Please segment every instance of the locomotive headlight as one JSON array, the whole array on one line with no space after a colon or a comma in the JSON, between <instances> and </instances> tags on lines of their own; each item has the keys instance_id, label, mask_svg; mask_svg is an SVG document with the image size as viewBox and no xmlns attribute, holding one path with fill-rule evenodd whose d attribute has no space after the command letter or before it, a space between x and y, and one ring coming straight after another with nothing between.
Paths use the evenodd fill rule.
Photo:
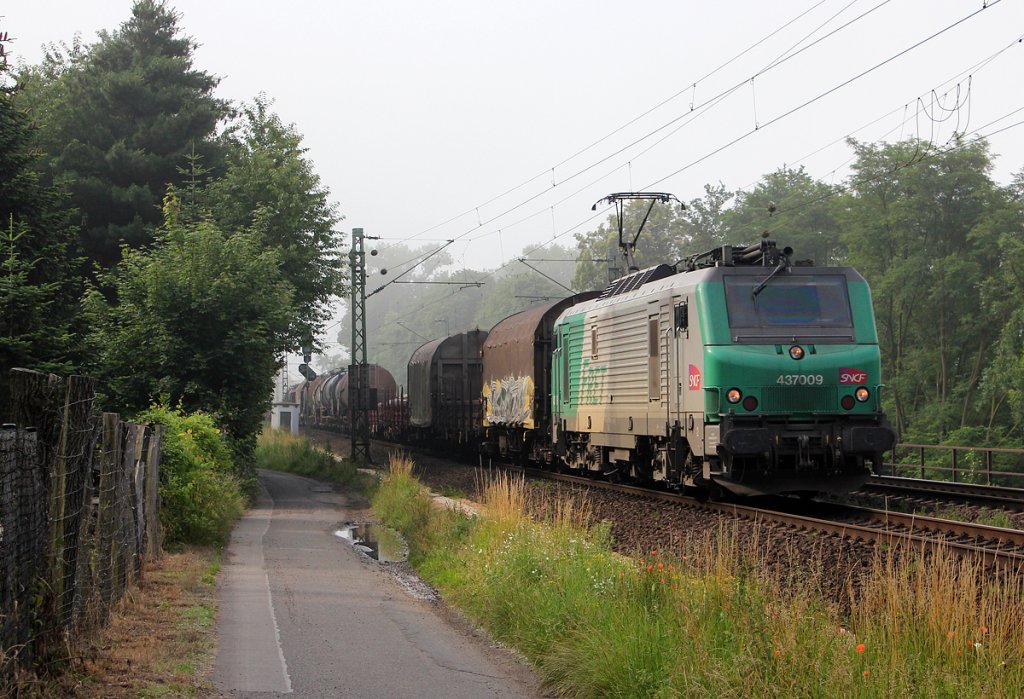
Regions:
<instances>
[{"instance_id":1,"label":"locomotive headlight","mask_svg":"<svg viewBox=\"0 0 1024 699\"><path fill-rule=\"evenodd\" d=\"M789 354L793 360L799 360L803 358L805 353L803 348L798 345L794 345L789 348Z\"/></svg>"},{"instance_id":2,"label":"locomotive headlight","mask_svg":"<svg viewBox=\"0 0 1024 699\"><path fill-rule=\"evenodd\" d=\"M732 388L727 391L726 397L729 403L735 404L739 402L742 398L742 394L740 390L736 388Z\"/></svg>"},{"instance_id":3,"label":"locomotive headlight","mask_svg":"<svg viewBox=\"0 0 1024 699\"><path fill-rule=\"evenodd\" d=\"M870 398L870 394L869 390L865 387L861 386L856 389L855 394L856 400L862 403L865 402Z\"/></svg>"}]
</instances>

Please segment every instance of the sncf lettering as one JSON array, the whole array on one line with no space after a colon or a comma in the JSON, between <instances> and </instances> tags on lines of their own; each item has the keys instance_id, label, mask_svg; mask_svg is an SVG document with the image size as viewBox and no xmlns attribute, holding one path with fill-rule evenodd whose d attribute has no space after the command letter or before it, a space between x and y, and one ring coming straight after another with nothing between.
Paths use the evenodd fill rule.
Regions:
<instances>
[{"instance_id":1,"label":"sncf lettering","mask_svg":"<svg viewBox=\"0 0 1024 699\"><path fill-rule=\"evenodd\" d=\"M859 369L849 368L841 368L839 371L839 384L865 384L867 381L867 372Z\"/></svg>"}]
</instances>

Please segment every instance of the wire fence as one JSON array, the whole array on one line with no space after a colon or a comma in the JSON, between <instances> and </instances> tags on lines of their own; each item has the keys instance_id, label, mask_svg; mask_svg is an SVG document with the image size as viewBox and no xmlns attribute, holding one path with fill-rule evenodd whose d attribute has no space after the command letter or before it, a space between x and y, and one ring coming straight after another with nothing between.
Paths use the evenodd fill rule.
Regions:
<instances>
[{"instance_id":1,"label":"wire fence","mask_svg":"<svg viewBox=\"0 0 1024 699\"><path fill-rule=\"evenodd\" d=\"M122 422L115 413L96 414L95 380L77 376L63 378L21 369L11 370L11 422L0 427L0 690L9 683L17 670L56 656L104 622L129 585L141 578L145 563L160 555L159 498L159 462L162 428Z\"/></svg>"}]
</instances>

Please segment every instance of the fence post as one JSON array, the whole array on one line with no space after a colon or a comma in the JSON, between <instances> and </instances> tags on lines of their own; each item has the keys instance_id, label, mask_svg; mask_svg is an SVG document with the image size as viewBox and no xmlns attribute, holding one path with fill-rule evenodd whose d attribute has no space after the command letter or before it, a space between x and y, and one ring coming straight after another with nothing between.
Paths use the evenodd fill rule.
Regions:
<instances>
[{"instance_id":1,"label":"fence post","mask_svg":"<svg viewBox=\"0 0 1024 699\"><path fill-rule=\"evenodd\" d=\"M49 536L46 566L44 577L48 594L46 613L50 618L43 624L43 628L49 630L45 643L49 643L58 637L61 617L61 604L64 594L65 572L65 528L67 484L68 474L67 468L68 442L70 429L69 420L69 406L71 395L71 388L68 384L64 393L64 399L60 417L59 437L50 469L49 488Z\"/></svg>"},{"instance_id":2,"label":"fence post","mask_svg":"<svg viewBox=\"0 0 1024 699\"><path fill-rule=\"evenodd\" d=\"M141 456L139 440L144 436L144 429L136 423L124 423L122 434L124 441L122 456L119 462L116 485L118 508L118 566L119 578L117 582L117 595L119 599L133 577L138 563L137 531L133 476L136 465Z\"/></svg>"},{"instance_id":3,"label":"fence post","mask_svg":"<svg viewBox=\"0 0 1024 699\"><path fill-rule=\"evenodd\" d=\"M25 583L25 567L19 559L24 539L36 533L20 528L24 505L20 488L23 469L38 458L35 430L20 431L14 425L4 425L0 431L0 526L5 534L0 538L0 650L6 654L8 649L25 648L24 656L30 657L31 628ZM0 678L8 677L23 652L16 651L5 657L0 654Z\"/></svg>"},{"instance_id":4,"label":"fence post","mask_svg":"<svg viewBox=\"0 0 1024 699\"><path fill-rule=\"evenodd\" d=\"M163 431L163 426L155 425L152 430L148 445L147 464L144 489L145 506L143 510L145 518L145 556L147 561L155 561L160 557L162 540L159 515L160 507L159 491L160 471L160 459Z\"/></svg>"},{"instance_id":5,"label":"fence post","mask_svg":"<svg viewBox=\"0 0 1024 699\"><path fill-rule=\"evenodd\" d=\"M96 443L99 436L94 425L80 466L81 486L81 497L80 514L77 525L77 559L75 563L75 588L72 617L75 627L82 630L86 629L98 622L97 605L100 593L97 581L98 563L94 554L97 548L99 533L97 524L98 516L94 502L97 485L94 481L94 465L96 461Z\"/></svg>"},{"instance_id":6,"label":"fence post","mask_svg":"<svg viewBox=\"0 0 1024 699\"><path fill-rule=\"evenodd\" d=\"M957 484L957 460L958 451L955 447L951 449L952 482Z\"/></svg>"},{"instance_id":7,"label":"fence post","mask_svg":"<svg viewBox=\"0 0 1024 699\"><path fill-rule=\"evenodd\" d=\"M137 579L141 579L145 554L145 520L148 515L145 508L145 497L144 493L145 473L147 469L148 443L151 430L148 425L139 425L135 444L135 455L133 463L133 469L130 475L130 484L132 488L132 510L134 514L134 536L135 548L134 571Z\"/></svg>"},{"instance_id":8,"label":"fence post","mask_svg":"<svg viewBox=\"0 0 1024 699\"><path fill-rule=\"evenodd\" d=\"M113 584L117 576L117 555L115 549L115 541L118 527L115 480L120 453L120 428L119 415L112 413L103 413L102 449L100 459L99 509L98 523L99 543L100 605L101 618L106 618L110 611L114 598Z\"/></svg>"}]
</instances>

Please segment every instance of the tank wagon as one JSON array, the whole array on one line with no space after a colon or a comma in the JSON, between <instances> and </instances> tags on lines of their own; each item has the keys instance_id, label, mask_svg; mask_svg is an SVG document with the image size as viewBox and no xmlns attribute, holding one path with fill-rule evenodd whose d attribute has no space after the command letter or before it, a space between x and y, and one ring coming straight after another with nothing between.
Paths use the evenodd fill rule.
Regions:
<instances>
[{"instance_id":1,"label":"tank wagon","mask_svg":"<svg viewBox=\"0 0 1024 699\"><path fill-rule=\"evenodd\" d=\"M299 390L300 414L304 425L327 429L348 430L350 418L349 404L350 398L350 381L349 370L345 368L321 375L312 380L301 384ZM389 404L397 399L397 382L391 373L383 367L372 364L367 366L369 395L369 405L376 406L380 403ZM376 411L371 410L371 420L377 420Z\"/></svg>"},{"instance_id":2,"label":"tank wagon","mask_svg":"<svg viewBox=\"0 0 1024 699\"><path fill-rule=\"evenodd\" d=\"M465 446L478 437L482 427L482 361L481 354L488 332L484 330L472 330L428 342L416 349L408 362L408 412L411 437L419 441L441 442L458 446Z\"/></svg>"},{"instance_id":3,"label":"tank wagon","mask_svg":"<svg viewBox=\"0 0 1024 699\"><path fill-rule=\"evenodd\" d=\"M482 392L484 411L483 422L484 432L480 450L485 454L511 459L519 463L530 462L551 463L553 454L549 437L551 426L550 379L554 321L564 309L597 296L597 291L586 293L539 305L509 316L496 324L489 333L482 349Z\"/></svg>"},{"instance_id":4,"label":"tank wagon","mask_svg":"<svg viewBox=\"0 0 1024 699\"><path fill-rule=\"evenodd\" d=\"M790 249L779 250L771 240L746 247L726 246L687 259L681 271L664 264L631 274L610 285L598 298L566 308L555 321L551 376L552 443L560 461L569 468L740 494L843 492L859 487L895 440L880 409L880 360L869 289L864 279L852 268L789 264Z\"/></svg>"}]
</instances>

